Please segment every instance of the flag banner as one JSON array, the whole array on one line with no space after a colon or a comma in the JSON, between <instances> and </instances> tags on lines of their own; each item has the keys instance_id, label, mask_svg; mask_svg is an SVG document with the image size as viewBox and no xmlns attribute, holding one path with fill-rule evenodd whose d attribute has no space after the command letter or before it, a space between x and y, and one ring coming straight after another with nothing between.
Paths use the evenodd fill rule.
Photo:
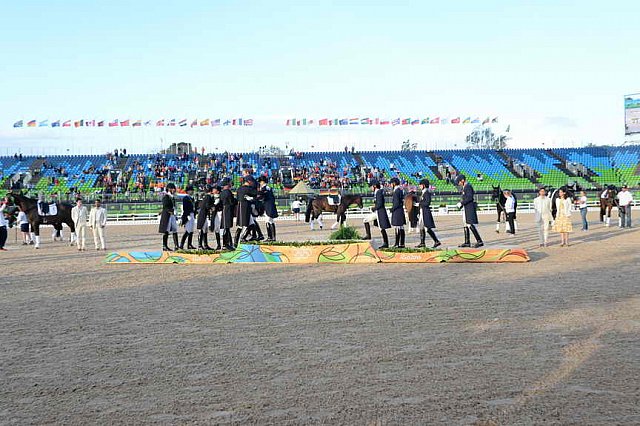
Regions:
<instances>
[{"instance_id":1,"label":"flag banner","mask_svg":"<svg viewBox=\"0 0 640 426\"><path fill-rule=\"evenodd\" d=\"M224 119L218 118L170 119L140 120L124 119L102 120L57 120L53 122L46 120L18 120L13 123L13 128L56 127L83 128L106 127L130 127L134 128L143 127L211 127L228 126L242 128L255 125L255 119L241 117ZM469 116L463 119L458 115L453 118L447 119L436 116L422 116L425 118L394 118L365 116L367 117L347 116L352 118L321 118L317 119L308 117L284 119L281 123L288 127L321 127L344 126L417 126L431 124L453 125L458 124L475 124L488 125L498 123L498 117L489 116L482 120L478 117L473 118Z\"/></svg>"}]
</instances>

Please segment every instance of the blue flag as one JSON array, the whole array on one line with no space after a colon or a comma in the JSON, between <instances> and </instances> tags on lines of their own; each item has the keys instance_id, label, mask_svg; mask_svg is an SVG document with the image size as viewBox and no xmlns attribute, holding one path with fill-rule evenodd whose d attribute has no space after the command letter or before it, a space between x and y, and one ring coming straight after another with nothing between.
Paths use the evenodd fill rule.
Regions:
<instances>
[{"instance_id":1,"label":"blue flag","mask_svg":"<svg viewBox=\"0 0 640 426\"><path fill-rule=\"evenodd\" d=\"M23 127L23 120L18 120L20 121L15 122L13 125L14 128Z\"/></svg>"}]
</instances>

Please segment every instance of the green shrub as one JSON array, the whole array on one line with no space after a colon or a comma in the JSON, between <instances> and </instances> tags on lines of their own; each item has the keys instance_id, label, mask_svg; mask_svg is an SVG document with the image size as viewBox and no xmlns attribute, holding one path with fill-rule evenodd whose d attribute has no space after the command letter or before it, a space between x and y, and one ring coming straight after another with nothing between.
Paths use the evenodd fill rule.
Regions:
<instances>
[{"instance_id":1,"label":"green shrub","mask_svg":"<svg viewBox=\"0 0 640 426\"><path fill-rule=\"evenodd\" d=\"M329 240L361 240L362 238L354 227L350 226L342 226L336 231L335 231L330 235Z\"/></svg>"}]
</instances>

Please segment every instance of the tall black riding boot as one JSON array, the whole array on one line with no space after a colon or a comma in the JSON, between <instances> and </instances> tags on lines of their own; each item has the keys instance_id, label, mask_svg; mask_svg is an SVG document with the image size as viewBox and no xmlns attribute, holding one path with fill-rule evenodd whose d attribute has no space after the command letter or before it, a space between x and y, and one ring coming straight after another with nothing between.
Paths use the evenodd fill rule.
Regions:
<instances>
[{"instance_id":1,"label":"tall black riding boot","mask_svg":"<svg viewBox=\"0 0 640 426\"><path fill-rule=\"evenodd\" d=\"M470 229L473 234L475 239L476 239L476 242L473 246L474 248L478 248L484 246L484 244L481 238L477 229L473 224L472 226L471 224Z\"/></svg>"},{"instance_id":2,"label":"tall black riding boot","mask_svg":"<svg viewBox=\"0 0 640 426\"><path fill-rule=\"evenodd\" d=\"M255 240L260 241L265 240L264 235L257 221L254 224L254 228L257 235L257 237L254 237Z\"/></svg>"},{"instance_id":3,"label":"tall black riding boot","mask_svg":"<svg viewBox=\"0 0 640 426\"><path fill-rule=\"evenodd\" d=\"M232 244L236 247L237 247L240 241L241 234L244 232L242 231L246 228L237 228L235 236L234 244Z\"/></svg>"},{"instance_id":4,"label":"tall black riding boot","mask_svg":"<svg viewBox=\"0 0 640 426\"><path fill-rule=\"evenodd\" d=\"M465 226L464 229L464 243L457 246L463 248L470 247L470 233L469 228Z\"/></svg>"},{"instance_id":5,"label":"tall black riding boot","mask_svg":"<svg viewBox=\"0 0 640 426\"><path fill-rule=\"evenodd\" d=\"M169 247L168 246L168 240L169 234L170 233L166 232L164 233L163 234L163 243L162 250L165 251L170 251Z\"/></svg>"},{"instance_id":6,"label":"tall black riding boot","mask_svg":"<svg viewBox=\"0 0 640 426\"><path fill-rule=\"evenodd\" d=\"M216 246L215 250L221 250L221 241L220 234L221 233L217 232L215 233L217 246Z\"/></svg>"},{"instance_id":7,"label":"tall black riding boot","mask_svg":"<svg viewBox=\"0 0 640 426\"><path fill-rule=\"evenodd\" d=\"M200 230L198 234L198 244L197 248L200 250L204 249L203 242L204 244L204 236L205 234L203 230Z\"/></svg>"},{"instance_id":8,"label":"tall black riding boot","mask_svg":"<svg viewBox=\"0 0 640 426\"><path fill-rule=\"evenodd\" d=\"M179 249L178 240L178 234L176 233L171 234L173 235L174 247L176 248L173 250L177 250Z\"/></svg>"},{"instance_id":9,"label":"tall black riding boot","mask_svg":"<svg viewBox=\"0 0 640 426\"><path fill-rule=\"evenodd\" d=\"M187 232L185 232L182 237L180 243L179 247L180 249L184 249L184 245L187 239L189 233Z\"/></svg>"},{"instance_id":10,"label":"tall black riding boot","mask_svg":"<svg viewBox=\"0 0 640 426\"><path fill-rule=\"evenodd\" d=\"M381 233L383 240L383 245L380 246L379 249L384 249L389 247L389 242L388 235L385 229L381 229Z\"/></svg>"},{"instance_id":11,"label":"tall black riding boot","mask_svg":"<svg viewBox=\"0 0 640 426\"><path fill-rule=\"evenodd\" d=\"M271 224L271 228L272 240L275 241L276 241L276 227L275 223L273 223Z\"/></svg>"},{"instance_id":12,"label":"tall black riding boot","mask_svg":"<svg viewBox=\"0 0 640 426\"><path fill-rule=\"evenodd\" d=\"M371 227L369 223L364 223L365 231L366 234L364 238L362 239L367 240L371 240Z\"/></svg>"},{"instance_id":13,"label":"tall black riding boot","mask_svg":"<svg viewBox=\"0 0 640 426\"><path fill-rule=\"evenodd\" d=\"M272 236L271 225L268 221L266 224L267 232L267 237L266 241L271 242L269 241L273 241Z\"/></svg>"},{"instance_id":14,"label":"tall black riding boot","mask_svg":"<svg viewBox=\"0 0 640 426\"><path fill-rule=\"evenodd\" d=\"M425 247L425 243L426 233L424 229L421 229L420 232L420 243L415 247L418 248L423 248Z\"/></svg>"},{"instance_id":15,"label":"tall black riding boot","mask_svg":"<svg viewBox=\"0 0 640 426\"><path fill-rule=\"evenodd\" d=\"M203 248L206 250L213 250L212 247L209 246L208 241L208 233L205 232L203 235Z\"/></svg>"},{"instance_id":16,"label":"tall black riding boot","mask_svg":"<svg viewBox=\"0 0 640 426\"><path fill-rule=\"evenodd\" d=\"M427 232L434 242L434 244L432 247L432 248L436 248L441 245L441 243L438 239L435 233L431 228L427 228Z\"/></svg>"},{"instance_id":17,"label":"tall black riding boot","mask_svg":"<svg viewBox=\"0 0 640 426\"><path fill-rule=\"evenodd\" d=\"M197 249L194 247L192 243L193 241L193 232L189 232L187 241L188 249L193 250Z\"/></svg>"},{"instance_id":18,"label":"tall black riding boot","mask_svg":"<svg viewBox=\"0 0 640 426\"><path fill-rule=\"evenodd\" d=\"M395 242L394 243L393 248L399 248L399 231L398 229L394 229L395 238Z\"/></svg>"},{"instance_id":19,"label":"tall black riding boot","mask_svg":"<svg viewBox=\"0 0 640 426\"><path fill-rule=\"evenodd\" d=\"M405 248L405 231L404 229L400 229L399 231L400 243L399 248Z\"/></svg>"}]
</instances>

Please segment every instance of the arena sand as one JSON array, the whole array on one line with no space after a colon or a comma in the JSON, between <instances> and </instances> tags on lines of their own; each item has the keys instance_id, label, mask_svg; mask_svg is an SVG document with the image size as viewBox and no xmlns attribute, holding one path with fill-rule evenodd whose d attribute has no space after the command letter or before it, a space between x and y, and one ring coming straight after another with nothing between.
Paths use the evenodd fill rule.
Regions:
<instances>
[{"instance_id":1,"label":"arena sand","mask_svg":"<svg viewBox=\"0 0 640 426\"><path fill-rule=\"evenodd\" d=\"M490 246L527 248L533 261L527 264L355 265L104 265L104 252L83 251L44 239L41 250L15 245L11 229L9 251L0 254L2 269L0 308L0 424L90 423L319 424L640 424L640 234L637 229L622 230L594 224L590 232L573 232L571 247L561 248L552 232L552 247L539 250L531 216L520 215L520 232L514 237L494 233L493 216L482 216L481 232ZM110 250L157 249L161 243L156 226L108 226L107 235ZM281 240L325 239L330 230L310 232L306 223L281 222L277 233ZM438 232L445 246L457 246L462 235L458 217L438 218ZM408 244L415 244L416 234L409 234Z\"/></svg>"}]
</instances>

